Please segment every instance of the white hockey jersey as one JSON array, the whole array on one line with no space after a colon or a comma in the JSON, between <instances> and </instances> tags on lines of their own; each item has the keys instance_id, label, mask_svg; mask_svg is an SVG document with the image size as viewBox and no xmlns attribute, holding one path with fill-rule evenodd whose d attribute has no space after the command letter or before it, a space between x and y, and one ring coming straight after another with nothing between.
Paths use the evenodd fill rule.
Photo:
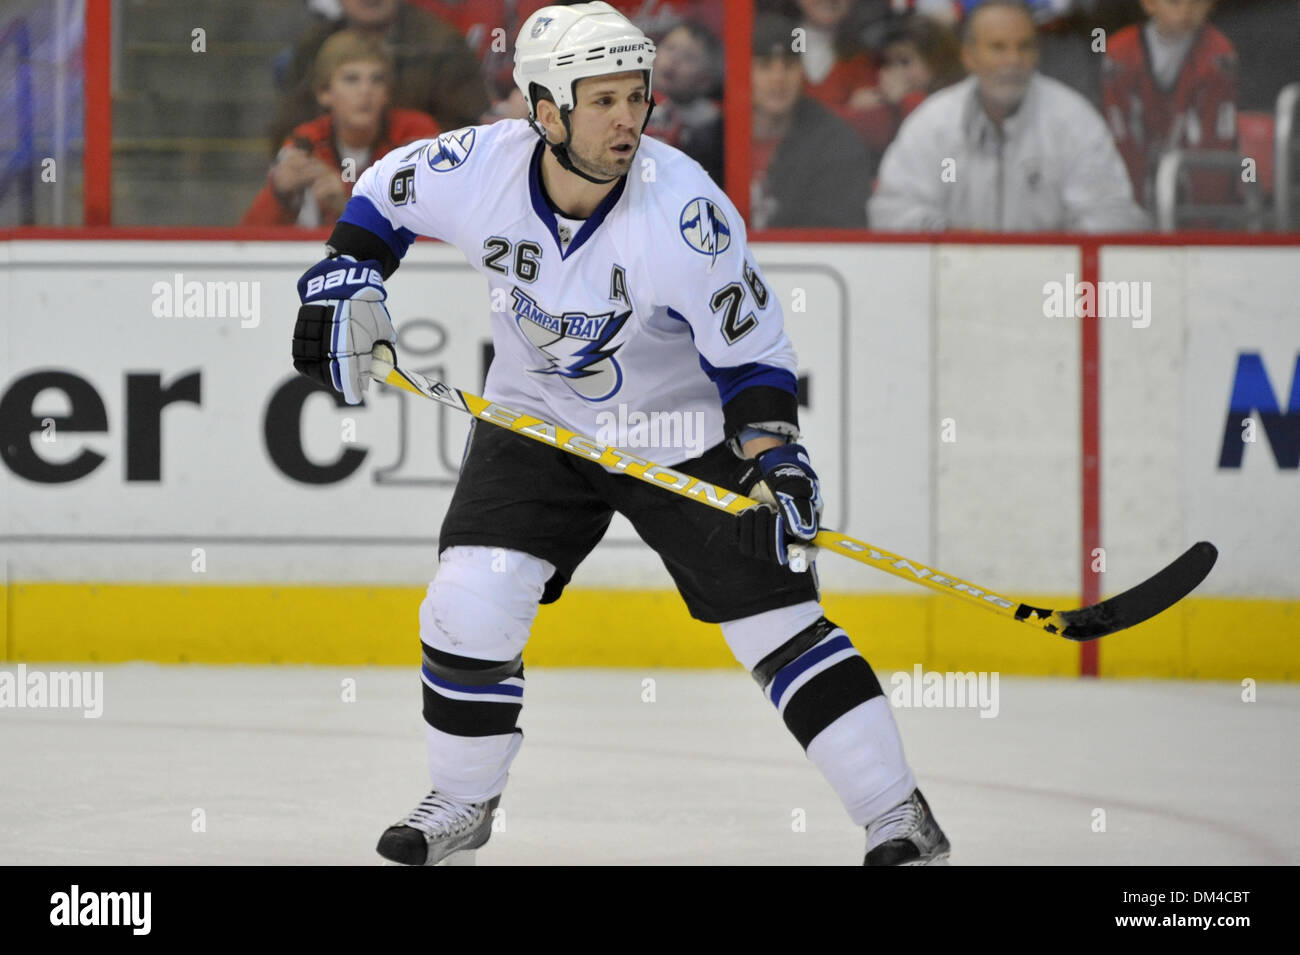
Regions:
<instances>
[{"instance_id":1,"label":"white hockey jersey","mask_svg":"<svg viewBox=\"0 0 1300 955\"><path fill-rule=\"evenodd\" d=\"M485 387L485 398L546 418L666 465L676 464L724 440L724 407L749 388L750 396L783 392L790 411L794 409L796 357L784 332L781 305L767 287L746 246L744 225L732 204L695 161L673 148L644 136L631 170L585 223L557 221L540 186L541 140L524 120L507 120L488 126L467 127L394 150L360 176L342 220L381 236L399 259L417 234L455 244L490 284L489 310L495 354ZM743 407L744 424L773 418L754 410L765 405L742 398L730 411ZM702 425L703 434L684 441L686 428L668 426L688 418ZM610 422L619 421L618 440L608 440Z\"/></svg>"}]
</instances>

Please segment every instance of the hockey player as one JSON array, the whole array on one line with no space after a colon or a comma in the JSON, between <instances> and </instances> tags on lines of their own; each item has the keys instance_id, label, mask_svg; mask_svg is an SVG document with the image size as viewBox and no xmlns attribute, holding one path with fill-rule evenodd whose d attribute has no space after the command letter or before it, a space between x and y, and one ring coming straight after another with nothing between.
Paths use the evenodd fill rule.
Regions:
<instances>
[{"instance_id":1,"label":"hockey player","mask_svg":"<svg viewBox=\"0 0 1300 955\"><path fill-rule=\"evenodd\" d=\"M295 368L359 403L366 389L371 347L397 338L383 303L384 287L416 234L454 243L490 282L495 353L484 396L590 434L602 409L703 413L709 450L693 458L681 447L647 445L646 456L716 484L767 496L771 504L732 518L496 427L476 425L440 535L440 567L420 608L423 708L433 791L378 841L379 855L402 864L431 864L484 844L523 733L517 727L525 685L521 655L539 604L553 602L619 510L660 556L694 617L721 624L722 635L867 835L865 865L925 864L946 859L950 846L915 784L887 700L873 671L819 604L815 572L795 572L790 557L817 532L821 501L818 478L798 437L795 361L776 296L770 293L747 247L740 215L698 164L676 150L642 136L650 111L654 45L606 2L541 8L524 23L517 42L515 75L531 118L461 129L396 150L364 173L329 241L329 256L302 276L293 350Z\"/></svg>"}]
</instances>

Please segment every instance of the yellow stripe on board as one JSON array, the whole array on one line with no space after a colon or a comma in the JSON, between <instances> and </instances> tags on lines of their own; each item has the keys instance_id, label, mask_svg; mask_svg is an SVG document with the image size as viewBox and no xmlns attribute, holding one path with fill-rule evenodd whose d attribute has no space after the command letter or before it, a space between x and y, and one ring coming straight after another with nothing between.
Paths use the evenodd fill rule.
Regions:
<instances>
[{"instance_id":1,"label":"yellow stripe on board","mask_svg":"<svg viewBox=\"0 0 1300 955\"><path fill-rule=\"evenodd\" d=\"M3 646L5 662L128 661L219 663L416 664L419 659L417 612L424 588L106 585L10 582L0 609L7 624ZM863 655L879 670L910 669L918 662L928 669L1070 676L1078 674L1078 644L934 595L827 595L824 601L828 617L846 629ZM1102 676L1280 680L1300 680L1300 601L1193 597L1154 620L1102 640L1100 659ZM542 606L524 660L533 666L735 667L717 626L691 620L676 593L666 591L572 590L556 605ZM1070 598L1031 595L1025 599L1039 606L1070 607Z\"/></svg>"}]
</instances>

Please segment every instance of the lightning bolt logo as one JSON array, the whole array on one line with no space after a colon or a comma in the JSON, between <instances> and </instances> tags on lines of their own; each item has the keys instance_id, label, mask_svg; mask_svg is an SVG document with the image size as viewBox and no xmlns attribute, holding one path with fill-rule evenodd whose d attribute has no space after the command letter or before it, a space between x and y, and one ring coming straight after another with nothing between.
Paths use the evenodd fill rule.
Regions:
<instances>
[{"instance_id":1,"label":"lightning bolt logo","mask_svg":"<svg viewBox=\"0 0 1300 955\"><path fill-rule=\"evenodd\" d=\"M689 247L711 259L710 268L721 253L725 252L731 245L731 231L725 215L717 204L704 197L697 197L686 204L679 218L679 225L682 237Z\"/></svg>"},{"instance_id":2,"label":"lightning bolt logo","mask_svg":"<svg viewBox=\"0 0 1300 955\"><path fill-rule=\"evenodd\" d=\"M558 376L577 394L587 400L604 400L618 391L622 382L622 370L614 355L622 345L614 343L632 315L631 309L620 313L609 312L597 315L578 312L567 312L558 316L541 309L529 296L517 288L513 292L514 315L520 331L545 359L546 365L530 369L533 374Z\"/></svg>"},{"instance_id":3,"label":"lightning bolt logo","mask_svg":"<svg viewBox=\"0 0 1300 955\"><path fill-rule=\"evenodd\" d=\"M599 364L608 359L617 370L617 363L613 363L613 356L620 346L610 344L620 331L631 315L631 311L626 311L607 319L599 337L588 342L573 353L570 363L563 369L556 367L552 373L560 374L567 378L585 378L602 373ZM585 314L578 319L586 319Z\"/></svg>"},{"instance_id":4,"label":"lightning bolt logo","mask_svg":"<svg viewBox=\"0 0 1300 955\"><path fill-rule=\"evenodd\" d=\"M456 169L468 159L476 140L476 131L473 127L445 132L438 136L434 145L429 149L427 160L430 168L435 172L446 172Z\"/></svg>"}]
</instances>

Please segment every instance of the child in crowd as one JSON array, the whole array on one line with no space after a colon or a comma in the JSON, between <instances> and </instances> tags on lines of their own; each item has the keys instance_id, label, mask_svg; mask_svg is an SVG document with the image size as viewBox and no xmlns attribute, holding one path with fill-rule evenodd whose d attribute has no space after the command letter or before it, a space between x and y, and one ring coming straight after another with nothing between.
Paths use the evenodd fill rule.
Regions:
<instances>
[{"instance_id":1,"label":"child in crowd","mask_svg":"<svg viewBox=\"0 0 1300 955\"><path fill-rule=\"evenodd\" d=\"M357 178L368 166L396 146L437 135L440 130L432 117L419 111L389 107L394 74L393 59L378 39L347 29L331 35L321 47L314 64L314 89L324 114L295 128L281 149L264 186L242 218L240 225L295 225L313 227L331 224L341 215Z\"/></svg>"},{"instance_id":2,"label":"child in crowd","mask_svg":"<svg viewBox=\"0 0 1300 955\"><path fill-rule=\"evenodd\" d=\"M947 24L923 15L909 15L891 24L883 39L883 62L879 71L878 86L857 90L847 103L847 118L877 159L892 140L902 122L929 94L959 81L965 75L961 64L960 43L954 30Z\"/></svg>"},{"instance_id":3,"label":"child in crowd","mask_svg":"<svg viewBox=\"0 0 1300 955\"><path fill-rule=\"evenodd\" d=\"M1154 207L1154 178L1162 155L1173 149L1235 150L1237 142L1237 56L1230 41L1206 21L1215 0L1141 0L1148 22L1124 28L1111 38L1102 67L1102 88L1105 114L1132 181L1135 195L1149 210ZM1230 173L1200 171L1190 177L1191 195L1198 202L1229 203L1235 192L1235 177Z\"/></svg>"}]
</instances>

